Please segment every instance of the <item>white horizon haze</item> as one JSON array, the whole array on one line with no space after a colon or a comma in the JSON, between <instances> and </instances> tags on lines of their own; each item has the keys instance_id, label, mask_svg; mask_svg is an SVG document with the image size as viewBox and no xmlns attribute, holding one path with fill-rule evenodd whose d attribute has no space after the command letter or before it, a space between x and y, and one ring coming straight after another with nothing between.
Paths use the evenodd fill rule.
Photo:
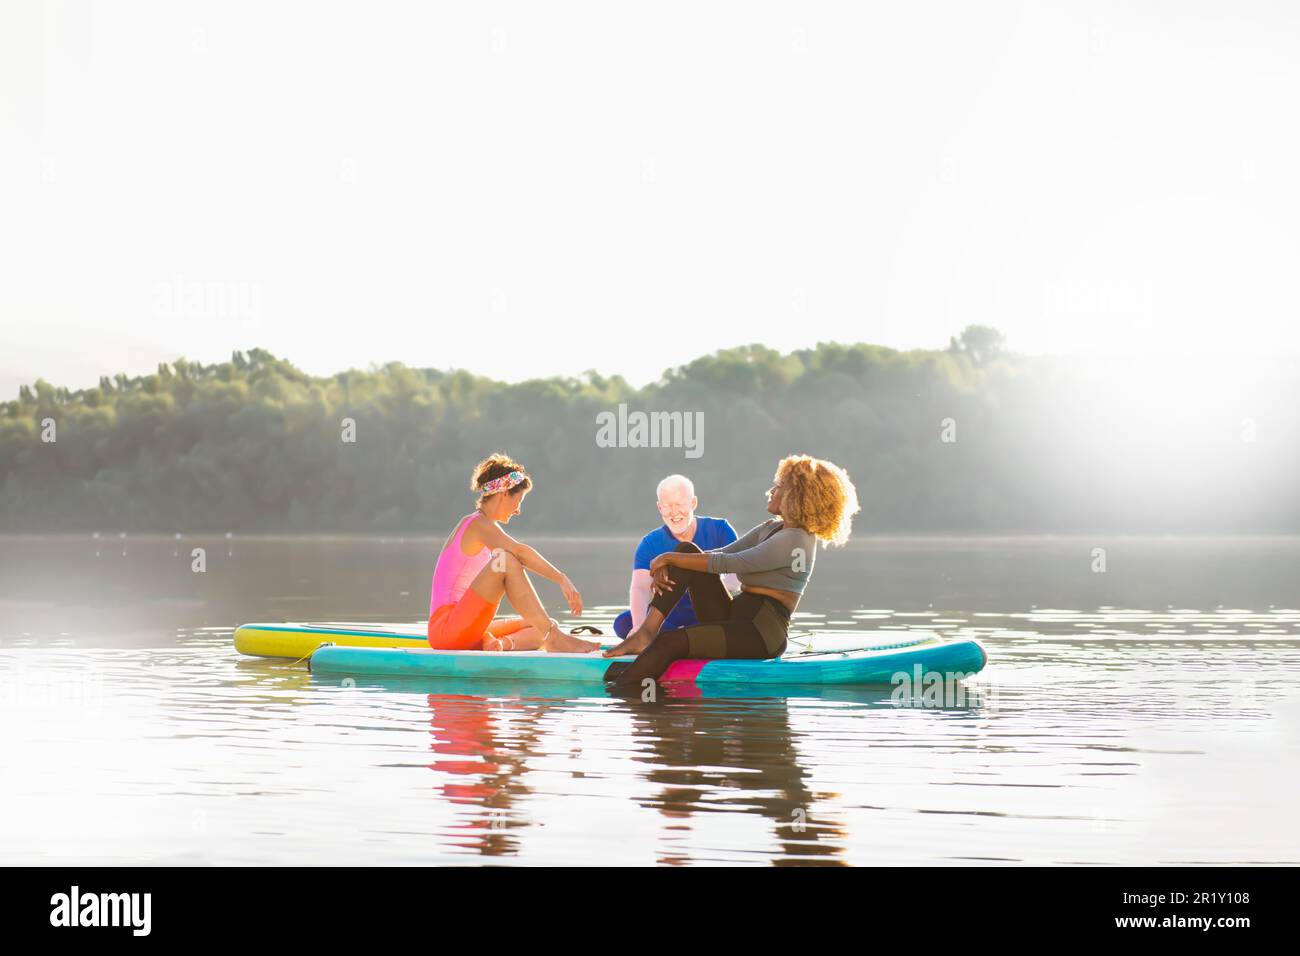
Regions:
<instances>
[{"instance_id":1,"label":"white horizon haze","mask_svg":"<svg viewBox=\"0 0 1300 956\"><path fill-rule=\"evenodd\" d=\"M830 341L941 349L969 323L998 327L1016 352L1061 354L1241 356L1300 352L1300 293L1290 278L1300 254L1300 131L1291 118L1300 95L1300 8L1264 3L1158 3L660 4L640 10L590 2L478 6L46 2L19 0L0 6L0 400L38 378L77 389L117 373L144 374L180 356L207 364L259 346L318 376L397 360L414 367L458 368L508 381L596 370L641 385L705 353L756 342L784 351Z\"/></svg>"}]
</instances>

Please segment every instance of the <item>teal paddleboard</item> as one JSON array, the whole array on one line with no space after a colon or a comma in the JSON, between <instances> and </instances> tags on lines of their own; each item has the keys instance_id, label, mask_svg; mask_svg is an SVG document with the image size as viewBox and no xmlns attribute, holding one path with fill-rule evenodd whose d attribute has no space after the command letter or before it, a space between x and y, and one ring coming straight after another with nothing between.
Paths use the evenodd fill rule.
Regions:
<instances>
[{"instance_id":1,"label":"teal paddleboard","mask_svg":"<svg viewBox=\"0 0 1300 956\"><path fill-rule=\"evenodd\" d=\"M773 660L700 660L675 662L662 677L661 682L745 686L886 685L898 683L902 678L919 683L937 676L944 681L960 679L980 672L987 660L983 647L973 639L949 640L929 635L899 640L853 651L796 654ZM597 685L616 678L633 658L605 658L599 654L567 654L536 651L499 652L434 650L429 648L339 646L326 644L310 655L312 672L343 677L427 677L495 680L561 681Z\"/></svg>"}]
</instances>

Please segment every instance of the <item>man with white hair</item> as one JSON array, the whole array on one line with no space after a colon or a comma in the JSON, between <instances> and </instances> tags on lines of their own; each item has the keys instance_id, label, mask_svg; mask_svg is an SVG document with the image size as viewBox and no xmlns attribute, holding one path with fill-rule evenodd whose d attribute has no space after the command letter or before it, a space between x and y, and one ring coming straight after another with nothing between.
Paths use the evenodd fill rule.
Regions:
<instances>
[{"instance_id":1,"label":"man with white hair","mask_svg":"<svg viewBox=\"0 0 1300 956\"><path fill-rule=\"evenodd\" d=\"M698 502L691 479L679 474L674 474L662 479L657 488L657 505L663 524L643 537L635 551L630 591L630 610L622 612L614 621L614 630L622 640L644 621L652 597L650 564L658 555L675 550L680 542L694 542L703 552L723 547L738 539L734 528L724 519L695 515ZM662 630L693 625L698 621L687 594L663 623ZM738 591L739 586L734 574L723 575L723 582L729 591Z\"/></svg>"}]
</instances>

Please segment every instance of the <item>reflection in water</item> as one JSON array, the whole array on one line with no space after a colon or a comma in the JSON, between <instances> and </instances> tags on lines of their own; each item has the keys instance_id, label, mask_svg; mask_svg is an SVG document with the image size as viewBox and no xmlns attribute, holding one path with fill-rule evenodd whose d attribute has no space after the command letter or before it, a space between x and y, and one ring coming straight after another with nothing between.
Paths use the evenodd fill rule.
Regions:
<instances>
[{"instance_id":1,"label":"reflection in water","mask_svg":"<svg viewBox=\"0 0 1300 956\"><path fill-rule=\"evenodd\" d=\"M428 694L432 740L430 748L438 757L428 766L442 776L437 790L452 803L480 808L486 813L476 813L455 827L466 831L459 845L486 855L506 855L516 851L515 843L509 837L510 809L514 799L526 793L523 772L528 750L512 752L493 730L496 717L486 699L467 695ZM529 744L535 744L535 735L527 735Z\"/></svg>"},{"instance_id":2,"label":"reflection in water","mask_svg":"<svg viewBox=\"0 0 1300 956\"><path fill-rule=\"evenodd\" d=\"M847 827L829 803L842 794L814 792L800 754L800 733L791 726L790 700L831 699L879 708L919 708L926 706L920 694L906 698L886 688L788 688L780 698L769 695L705 697L696 686L675 688L659 703L612 695L607 713L626 723L627 749L652 789L635 803L661 816L656 862L671 864L696 862L691 831L696 817L707 831L713 814L743 814L760 817L769 823L772 848L752 847L776 865L843 864ZM425 693L430 715L431 751L438 756L428 767L441 777L435 789L451 803L472 809L448 831L458 846L485 856L513 856L521 851L514 831L531 826L524 807L533 791L528 787L529 763L545 750L542 740L547 722L563 710L562 699L501 697L509 685L498 682L455 681L460 693ZM431 682L415 678L369 678L364 686L401 694ZM964 707L942 708L943 713L977 713L979 694L973 689ZM860 717L887 719L888 710L859 711ZM349 679L317 677L318 681L338 684ZM546 681L529 686L544 693Z\"/></svg>"},{"instance_id":3,"label":"reflection in water","mask_svg":"<svg viewBox=\"0 0 1300 956\"><path fill-rule=\"evenodd\" d=\"M785 699L745 701L741 704L692 696L656 703L628 702L635 740L644 746L634 759L646 766L645 777L659 788L639 802L665 817L664 848L657 862L679 864L693 861L691 827L693 817L722 813L752 813L769 821L777 849L770 854L772 863L841 862L844 827L831 812L823 814L801 762Z\"/></svg>"},{"instance_id":4,"label":"reflection in water","mask_svg":"<svg viewBox=\"0 0 1300 956\"><path fill-rule=\"evenodd\" d=\"M947 546L931 541L835 554L819 572L820 589L796 622L795 644L821 651L856 646L865 631L935 631L980 639L990 656L963 705L939 710L881 689L788 688L778 697L729 689L676 691L656 703L610 696L600 687L549 683L326 679L292 663L237 658L230 647L233 625L254 618L413 620L393 599L429 576L419 548L366 542L237 542L229 556L261 555L235 568L212 560L207 578L170 568L171 541L153 554L137 541L101 571L77 540L40 542L0 556L0 751L5 757L0 863L417 864L460 862L809 865L999 862L1116 864L1300 862L1300 833L1291 807L1300 765L1300 725L1291 702L1300 692L1300 620L1294 539L1258 543L1114 542L1108 575L1091 575L1076 541ZM593 594L625 589L622 548L585 545ZM583 621L607 622L616 608L591 608ZM87 583L69 596L68 579Z\"/></svg>"},{"instance_id":5,"label":"reflection in water","mask_svg":"<svg viewBox=\"0 0 1300 956\"><path fill-rule=\"evenodd\" d=\"M1300 861L1294 817L1275 806L1295 789L1293 747L1278 714L1300 687L1300 639L1223 636L1189 642L1037 635L985 636L993 664L974 682L966 706L937 709L885 689L790 688L781 696L666 696L655 704L570 684L329 679L284 662L233 659L227 633L184 634L176 647L152 650L0 649L0 738L7 761L6 815L0 819L0 859L270 863L515 861L529 863L753 863L777 865L998 861L1033 862ZM1230 778L1218 773L1226 741L1238 759Z\"/></svg>"}]
</instances>

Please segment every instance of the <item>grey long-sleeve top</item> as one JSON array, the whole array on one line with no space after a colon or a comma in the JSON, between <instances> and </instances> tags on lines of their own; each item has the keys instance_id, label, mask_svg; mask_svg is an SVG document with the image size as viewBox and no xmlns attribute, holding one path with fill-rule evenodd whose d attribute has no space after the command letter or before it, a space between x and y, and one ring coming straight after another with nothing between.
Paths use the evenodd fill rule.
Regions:
<instances>
[{"instance_id":1,"label":"grey long-sleeve top","mask_svg":"<svg viewBox=\"0 0 1300 956\"><path fill-rule=\"evenodd\" d=\"M812 573L816 551L816 539L809 531L799 528L786 528L780 519L773 518L757 526L727 546L707 552L709 573L735 573L742 585L771 588L802 594Z\"/></svg>"}]
</instances>

